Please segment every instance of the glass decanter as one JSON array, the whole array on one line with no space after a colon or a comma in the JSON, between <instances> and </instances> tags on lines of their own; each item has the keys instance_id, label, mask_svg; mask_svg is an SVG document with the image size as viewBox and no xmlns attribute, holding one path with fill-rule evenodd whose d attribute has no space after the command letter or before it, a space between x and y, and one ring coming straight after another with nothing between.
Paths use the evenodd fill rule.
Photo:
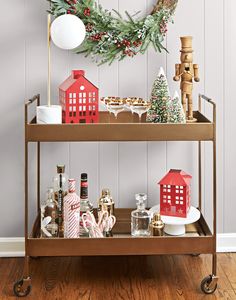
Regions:
<instances>
[{"instance_id":1,"label":"glass decanter","mask_svg":"<svg viewBox=\"0 0 236 300\"><path fill-rule=\"evenodd\" d=\"M137 210L132 211L131 214L131 235L136 237L143 236L149 236L150 234L149 226L150 222L150 216L149 211L145 209L145 203L147 199L147 195L143 193L135 194L135 198L137 202Z\"/></svg>"}]
</instances>

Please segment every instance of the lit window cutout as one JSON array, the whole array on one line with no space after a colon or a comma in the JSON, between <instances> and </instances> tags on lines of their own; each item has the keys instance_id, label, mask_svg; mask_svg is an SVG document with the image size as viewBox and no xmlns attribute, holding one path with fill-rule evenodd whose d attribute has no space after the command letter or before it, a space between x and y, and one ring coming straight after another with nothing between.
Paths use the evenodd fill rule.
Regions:
<instances>
[{"instance_id":1,"label":"lit window cutout","mask_svg":"<svg viewBox=\"0 0 236 300\"><path fill-rule=\"evenodd\" d=\"M166 187L166 185L163 185L163 187Z\"/></svg>"},{"instance_id":2,"label":"lit window cutout","mask_svg":"<svg viewBox=\"0 0 236 300\"><path fill-rule=\"evenodd\" d=\"M171 191L171 189L168 189L169 194Z\"/></svg>"},{"instance_id":3,"label":"lit window cutout","mask_svg":"<svg viewBox=\"0 0 236 300\"><path fill-rule=\"evenodd\" d=\"M166 195L163 195L163 198L166 198Z\"/></svg>"},{"instance_id":4,"label":"lit window cutout","mask_svg":"<svg viewBox=\"0 0 236 300\"><path fill-rule=\"evenodd\" d=\"M80 90L82 90L82 91L86 88L83 86L84 85L80 86Z\"/></svg>"},{"instance_id":5,"label":"lit window cutout","mask_svg":"<svg viewBox=\"0 0 236 300\"><path fill-rule=\"evenodd\" d=\"M171 204L171 200L168 200L168 203Z\"/></svg>"},{"instance_id":6,"label":"lit window cutout","mask_svg":"<svg viewBox=\"0 0 236 300\"><path fill-rule=\"evenodd\" d=\"M73 110L75 113L76 110L76 106L73 106Z\"/></svg>"},{"instance_id":7,"label":"lit window cutout","mask_svg":"<svg viewBox=\"0 0 236 300\"><path fill-rule=\"evenodd\" d=\"M166 186L169 188L171 188L171 185Z\"/></svg>"},{"instance_id":8,"label":"lit window cutout","mask_svg":"<svg viewBox=\"0 0 236 300\"><path fill-rule=\"evenodd\" d=\"M176 204L179 204L179 201L176 201Z\"/></svg>"},{"instance_id":9,"label":"lit window cutout","mask_svg":"<svg viewBox=\"0 0 236 300\"><path fill-rule=\"evenodd\" d=\"M72 104L72 99L69 99L69 104Z\"/></svg>"},{"instance_id":10,"label":"lit window cutout","mask_svg":"<svg viewBox=\"0 0 236 300\"><path fill-rule=\"evenodd\" d=\"M180 193L183 194L183 190L180 190Z\"/></svg>"},{"instance_id":11,"label":"lit window cutout","mask_svg":"<svg viewBox=\"0 0 236 300\"><path fill-rule=\"evenodd\" d=\"M72 106L70 106L69 109L70 113L72 110Z\"/></svg>"},{"instance_id":12,"label":"lit window cutout","mask_svg":"<svg viewBox=\"0 0 236 300\"><path fill-rule=\"evenodd\" d=\"M176 189L179 189L179 186L176 186Z\"/></svg>"},{"instance_id":13,"label":"lit window cutout","mask_svg":"<svg viewBox=\"0 0 236 300\"><path fill-rule=\"evenodd\" d=\"M86 106L83 106L83 111L86 111Z\"/></svg>"},{"instance_id":14,"label":"lit window cutout","mask_svg":"<svg viewBox=\"0 0 236 300\"><path fill-rule=\"evenodd\" d=\"M73 93L73 98L76 98L76 93Z\"/></svg>"},{"instance_id":15,"label":"lit window cutout","mask_svg":"<svg viewBox=\"0 0 236 300\"><path fill-rule=\"evenodd\" d=\"M164 192L166 192L166 189L163 189Z\"/></svg>"},{"instance_id":16,"label":"lit window cutout","mask_svg":"<svg viewBox=\"0 0 236 300\"><path fill-rule=\"evenodd\" d=\"M183 205L183 201L180 201L180 204Z\"/></svg>"},{"instance_id":17,"label":"lit window cutout","mask_svg":"<svg viewBox=\"0 0 236 300\"><path fill-rule=\"evenodd\" d=\"M183 197L180 197L180 200L183 200Z\"/></svg>"},{"instance_id":18,"label":"lit window cutout","mask_svg":"<svg viewBox=\"0 0 236 300\"><path fill-rule=\"evenodd\" d=\"M179 198L179 196L176 196L177 201Z\"/></svg>"},{"instance_id":19,"label":"lit window cutout","mask_svg":"<svg viewBox=\"0 0 236 300\"><path fill-rule=\"evenodd\" d=\"M81 105L82 103L82 99L80 97L79 102Z\"/></svg>"},{"instance_id":20,"label":"lit window cutout","mask_svg":"<svg viewBox=\"0 0 236 300\"><path fill-rule=\"evenodd\" d=\"M180 189L183 189L183 186L180 186Z\"/></svg>"},{"instance_id":21,"label":"lit window cutout","mask_svg":"<svg viewBox=\"0 0 236 300\"><path fill-rule=\"evenodd\" d=\"M82 106L79 106L79 111L82 111Z\"/></svg>"},{"instance_id":22,"label":"lit window cutout","mask_svg":"<svg viewBox=\"0 0 236 300\"><path fill-rule=\"evenodd\" d=\"M69 98L72 98L72 93L69 93Z\"/></svg>"},{"instance_id":23,"label":"lit window cutout","mask_svg":"<svg viewBox=\"0 0 236 300\"><path fill-rule=\"evenodd\" d=\"M83 97L86 97L86 93L83 93Z\"/></svg>"},{"instance_id":24,"label":"lit window cutout","mask_svg":"<svg viewBox=\"0 0 236 300\"><path fill-rule=\"evenodd\" d=\"M76 104L76 99L73 99L73 104Z\"/></svg>"},{"instance_id":25,"label":"lit window cutout","mask_svg":"<svg viewBox=\"0 0 236 300\"><path fill-rule=\"evenodd\" d=\"M168 196L168 199L171 199L171 196Z\"/></svg>"},{"instance_id":26,"label":"lit window cutout","mask_svg":"<svg viewBox=\"0 0 236 300\"><path fill-rule=\"evenodd\" d=\"M79 93L79 97L82 97L82 93Z\"/></svg>"},{"instance_id":27,"label":"lit window cutout","mask_svg":"<svg viewBox=\"0 0 236 300\"><path fill-rule=\"evenodd\" d=\"M163 203L166 203L166 200L164 198Z\"/></svg>"}]
</instances>

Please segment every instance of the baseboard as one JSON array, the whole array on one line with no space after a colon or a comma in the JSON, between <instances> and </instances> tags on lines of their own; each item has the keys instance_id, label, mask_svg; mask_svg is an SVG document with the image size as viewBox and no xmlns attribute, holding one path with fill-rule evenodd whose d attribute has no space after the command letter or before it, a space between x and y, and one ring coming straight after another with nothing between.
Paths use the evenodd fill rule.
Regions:
<instances>
[{"instance_id":1,"label":"baseboard","mask_svg":"<svg viewBox=\"0 0 236 300\"><path fill-rule=\"evenodd\" d=\"M217 252L236 252L236 233L219 233L221 234L217 234Z\"/></svg>"},{"instance_id":2,"label":"baseboard","mask_svg":"<svg viewBox=\"0 0 236 300\"><path fill-rule=\"evenodd\" d=\"M20 257L24 256L24 240L23 236L18 238L0 238L0 257ZM217 252L236 252L236 233L223 233L221 234L217 234Z\"/></svg>"},{"instance_id":3,"label":"baseboard","mask_svg":"<svg viewBox=\"0 0 236 300\"><path fill-rule=\"evenodd\" d=\"M23 237L18 237L16 238L0 238L0 257L20 257L24 256L25 250L24 244L25 240Z\"/></svg>"}]
</instances>

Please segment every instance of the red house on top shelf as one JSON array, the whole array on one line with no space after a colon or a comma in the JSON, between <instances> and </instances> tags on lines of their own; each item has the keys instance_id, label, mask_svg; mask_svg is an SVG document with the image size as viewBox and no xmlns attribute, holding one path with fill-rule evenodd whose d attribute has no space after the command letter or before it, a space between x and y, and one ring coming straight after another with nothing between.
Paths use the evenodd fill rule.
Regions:
<instances>
[{"instance_id":1,"label":"red house on top shelf","mask_svg":"<svg viewBox=\"0 0 236 300\"><path fill-rule=\"evenodd\" d=\"M62 107L62 118L64 123L98 123L98 96L99 92L98 88L85 78L85 72L82 70L73 70L71 75L59 86L59 97L60 103Z\"/></svg>"},{"instance_id":2,"label":"red house on top shelf","mask_svg":"<svg viewBox=\"0 0 236 300\"><path fill-rule=\"evenodd\" d=\"M180 217L186 218L190 207L190 183L192 176L191 176L180 170L171 169L159 183L160 185L160 214L162 215Z\"/></svg>"}]
</instances>

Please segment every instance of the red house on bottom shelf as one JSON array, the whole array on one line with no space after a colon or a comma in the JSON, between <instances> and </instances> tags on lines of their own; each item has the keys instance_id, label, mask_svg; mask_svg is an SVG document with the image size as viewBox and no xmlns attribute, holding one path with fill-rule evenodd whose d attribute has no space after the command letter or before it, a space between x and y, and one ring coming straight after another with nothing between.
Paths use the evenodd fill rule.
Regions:
<instances>
[{"instance_id":1,"label":"red house on bottom shelf","mask_svg":"<svg viewBox=\"0 0 236 300\"><path fill-rule=\"evenodd\" d=\"M190 207L190 183L192 176L191 176L180 170L171 169L159 183L160 185L160 214L162 215L180 217L186 218Z\"/></svg>"},{"instance_id":2,"label":"red house on bottom shelf","mask_svg":"<svg viewBox=\"0 0 236 300\"><path fill-rule=\"evenodd\" d=\"M99 111L98 106L98 95L99 91L97 87L91 83L88 79L85 78L85 72L82 70L73 70L71 76L66 79L59 87L59 93L60 103L62 107L62 118L64 123L97 123Z\"/></svg>"}]
</instances>

